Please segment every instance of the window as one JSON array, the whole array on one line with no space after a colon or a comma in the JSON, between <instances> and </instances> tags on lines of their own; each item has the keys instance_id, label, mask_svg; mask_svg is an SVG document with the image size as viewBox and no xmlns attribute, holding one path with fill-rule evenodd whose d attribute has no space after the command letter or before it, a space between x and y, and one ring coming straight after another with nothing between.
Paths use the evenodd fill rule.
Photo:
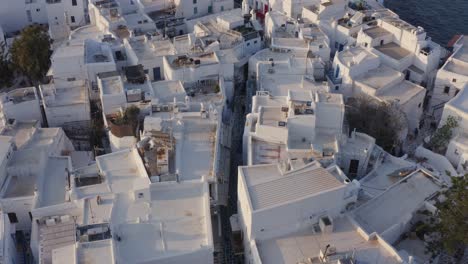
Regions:
<instances>
[{"instance_id":1,"label":"window","mask_svg":"<svg viewBox=\"0 0 468 264\"><path fill-rule=\"evenodd\" d=\"M457 80L455 78L451 80L453 81L451 82L456 83Z\"/></svg>"},{"instance_id":2,"label":"window","mask_svg":"<svg viewBox=\"0 0 468 264\"><path fill-rule=\"evenodd\" d=\"M72 6L77 6L77 0L72 0Z\"/></svg>"},{"instance_id":3,"label":"window","mask_svg":"<svg viewBox=\"0 0 468 264\"><path fill-rule=\"evenodd\" d=\"M10 223L17 223L19 222L15 213L9 213L7 214L9 219Z\"/></svg>"},{"instance_id":4,"label":"window","mask_svg":"<svg viewBox=\"0 0 468 264\"><path fill-rule=\"evenodd\" d=\"M193 0L193 4L197 4L197 0Z\"/></svg>"},{"instance_id":5,"label":"window","mask_svg":"<svg viewBox=\"0 0 468 264\"><path fill-rule=\"evenodd\" d=\"M384 40L381 40L380 42L380 46L384 45Z\"/></svg>"},{"instance_id":6,"label":"window","mask_svg":"<svg viewBox=\"0 0 468 264\"><path fill-rule=\"evenodd\" d=\"M29 22L32 22L32 17L31 12L32 11L28 10L25 12L27 13L27 17Z\"/></svg>"},{"instance_id":7,"label":"window","mask_svg":"<svg viewBox=\"0 0 468 264\"><path fill-rule=\"evenodd\" d=\"M75 23L75 17L73 16L71 16L71 23Z\"/></svg>"},{"instance_id":8,"label":"window","mask_svg":"<svg viewBox=\"0 0 468 264\"><path fill-rule=\"evenodd\" d=\"M339 86L335 86L335 90L339 90Z\"/></svg>"},{"instance_id":9,"label":"window","mask_svg":"<svg viewBox=\"0 0 468 264\"><path fill-rule=\"evenodd\" d=\"M445 86L444 89L444 94L449 94L450 90L450 86Z\"/></svg>"},{"instance_id":10,"label":"window","mask_svg":"<svg viewBox=\"0 0 468 264\"><path fill-rule=\"evenodd\" d=\"M250 46L250 43L247 43L247 46Z\"/></svg>"},{"instance_id":11,"label":"window","mask_svg":"<svg viewBox=\"0 0 468 264\"><path fill-rule=\"evenodd\" d=\"M40 12L40 9L36 9L36 12Z\"/></svg>"},{"instance_id":12,"label":"window","mask_svg":"<svg viewBox=\"0 0 468 264\"><path fill-rule=\"evenodd\" d=\"M210 4L210 6L208 6L208 12L210 15L213 11L213 8Z\"/></svg>"},{"instance_id":13,"label":"window","mask_svg":"<svg viewBox=\"0 0 468 264\"><path fill-rule=\"evenodd\" d=\"M418 108L421 108L421 105L423 104L419 103L418 106Z\"/></svg>"},{"instance_id":14,"label":"window","mask_svg":"<svg viewBox=\"0 0 468 264\"><path fill-rule=\"evenodd\" d=\"M194 7L193 11L194 15L198 13L198 11L197 7Z\"/></svg>"},{"instance_id":15,"label":"window","mask_svg":"<svg viewBox=\"0 0 468 264\"><path fill-rule=\"evenodd\" d=\"M367 47L368 47L368 43L364 43L364 46Z\"/></svg>"},{"instance_id":16,"label":"window","mask_svg":"<svg viewBox=\"0 0 468 264\"><path fill-rule=\"evenodd\" d=\"M220 9L222 11L224 11L224 6L221 6Z\"/></svg>"},{"instance_id":17,"label":"window","mask_svg":"<svg viewBox=\"0 0 468 264\"><path fill-rule=\"evenodd\" d=\"M255 39L254 44L257 44L258 41L256 40Z\"/></svg>"}]
</instances>

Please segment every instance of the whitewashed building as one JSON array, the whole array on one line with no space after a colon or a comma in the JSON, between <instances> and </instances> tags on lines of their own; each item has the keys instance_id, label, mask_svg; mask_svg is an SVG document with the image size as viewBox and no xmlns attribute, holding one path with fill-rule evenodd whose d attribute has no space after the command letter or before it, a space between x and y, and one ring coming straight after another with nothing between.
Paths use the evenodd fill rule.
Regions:
<instances>
[{"instance_id":1,"label":"whitewashed building","mask_svg":"<svg viewBox=\"0 0 468 264\"><path fill-rule=\"evenodd\" d=\"M4 93L0 102L0 108L6 120L11 119L19 121L30 121L35 120L41 122L43 118L41 114L40 107L39 96L36 91L35 87L29 87L27 88L23 88L15 89L7 93Z\"/></svg>"},{"instance_id":2,"label":"whitewashed building","mask_svg":"<svg viewBox=\"0 0 468 264\"><path fill-rule=\"evenodd\" d=\"M445 103L447 102L457 95L468 82L468 36L458 36L452 46L453 52L442 67L438 70L434 87L430 94L431 96L429 111L436 121L440 120Z\"/></svg>"},{"instance_id":3,"label":"whitewashed building","mask_svg":"<svg viewBox=\"0 0 468 264\"><path fill-rule=\"evenodd\" d=\"M73 0L69 1L65 0L39 0L35 1L29 0L25 1L3 0L0 3L1 8L0 11L0 23L6 33L18 31L28 25L37 24L41 24L48 25L51 38L58 40L66 38L71 29L87 24L85 11L86 7L84 0Z\"/></svg>"},{"instance_id":4,"label":"whitewashed building","mask_svg":"<svg viewBox=\"0 0 468 264\"><path fill-rule=\"evenodd\" d=\"M44 85L40 85L41 99L42 97L44 110L48 125L51 127L62 127L68 123L79 122L86 124L91 120L89 96L88 93L88 83L85 81L79 80L81 81L62 82L57 84L53 83Z\"/></svg>"},{"instance_id":5,"label":"whitewashed building","mask_svg":"<svg viewBox=\"0 0 468 264\"><path fill-rule=\"evenodd\" d=\"M14 239L15 237L15 233L14 224L11 224L8 214L1 212L0 215L0 249L1 247L0 254L0 262L4 264L13 264L18 263L18 256L16 248L16 243Z\"/></svg>"},{"instance_id":6,"label":"whitewashed building","mask_svg":"<svg viewBox=\"0 0 468 264\"><path fill-rule=\"evenodd\" d=\"M348 261L366 261L374 263L403 263L403 260L395 249L379 236L371 240L369 234L361 231L360 226L353 220L342 214L356 199L359 183L349 181L339 168L333 166L325 169L315 162L304 166L300 166L289 171L277 165L260 165L243 167L239 167L238 202L238 219L245 249L245 262L250 263L309 263L329 261L338 261L342 263Z\"/></svg>"}]
</instances>

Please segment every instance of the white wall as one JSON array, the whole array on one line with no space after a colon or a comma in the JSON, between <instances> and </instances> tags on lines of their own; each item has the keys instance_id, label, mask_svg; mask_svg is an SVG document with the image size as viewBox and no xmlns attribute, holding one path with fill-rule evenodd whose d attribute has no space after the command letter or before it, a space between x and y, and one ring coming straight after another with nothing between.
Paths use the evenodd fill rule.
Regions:
<instances>
[{"instance_id":1,"label":"white wall","mask_svg":"<svg viewBox=\"0 0 468 264\"><path fill-rule=\"evenodd\" d=\"M38 0L33 3L27 4L25 0L0 0L0 22L5 32L11 32L20 30L24 27L32 23L47 24L47 14L45 4L45 0ZM31 12L31 20L30 22L27 15L27 11Z\"/></svg>"},{"instance_id":2,"label":"white wall","mask_svg":"<svg viewBox=\"0 0 468 264\"><path fill-rule=\"evenodd\" d=\"M89 104L85 103L80 103L78 104L72 104L60 106L45 106L45 112L47 117L48 125L51 127L60 127L69 122L82 121L87 121L91 120Z\"/></svg>"},{"instance_id":3,"label":"white wall","mask_svg":"<svg viewBox=\"0 0 468 264\"><path fill-rule=\"evenodd\" d=\"M13 240L12 235L14 235L16 230L15 231L14 225L11 225L8 217L6 213L1 213L0 216L2 218L0 221L1 227L1 243L3 247L2 250L2 254L0 257L0 263L5 264L14 264L18 263L16 246L16 242Z\"/></svg>"},{"instance_id":4,"label":"white wall","mask_svg":"<svg viewBox=\"0 0 468 264\"><path fill-rule=\"evenodd\" d=\"M15 104L12 102L7 102L3 103L3 111L7 119L14 119L18 121L27 121L36 120L42 122L42 117L40 109L39 100L30 100L32 101L27 101Z\"/></svg>"},{"instance_id":5,"label":"white wall","mask_svg":"<svg viewBox=\"0 0 468 264\"><path fill-rule=\"evenodd\" d=\"M0 202L3 212L8 213L15 213L17 217L18 221L15 225L16 230L20 230L27 231L31 229L31 219L28 213L32 211L34 200L34 196L29 196L27 197L3 198Z\"/></svg>"}]
</instances>

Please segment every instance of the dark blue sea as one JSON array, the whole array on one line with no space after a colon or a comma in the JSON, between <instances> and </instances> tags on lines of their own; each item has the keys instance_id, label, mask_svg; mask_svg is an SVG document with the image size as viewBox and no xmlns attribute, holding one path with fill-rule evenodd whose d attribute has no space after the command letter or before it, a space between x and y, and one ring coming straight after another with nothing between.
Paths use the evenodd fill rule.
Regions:
<instances>
[{"instance_id":1,"label":"dark blue sea","mask_svg":"<svg viewBox=\"0 0 468 264\"><path fill-rule=\"evenodd\" d=\"M442 46L445 46L455 34L464 34L468 35L468 0L385 0L385 6L392 10L400 16L400 18L414 25L423 27L431 38Z\"/></svg>"}]
</instances>

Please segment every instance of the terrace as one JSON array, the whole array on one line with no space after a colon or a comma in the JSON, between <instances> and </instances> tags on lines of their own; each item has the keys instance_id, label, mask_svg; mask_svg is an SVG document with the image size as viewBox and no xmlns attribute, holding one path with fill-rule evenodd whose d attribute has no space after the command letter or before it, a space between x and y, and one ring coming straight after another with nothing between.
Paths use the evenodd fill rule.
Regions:
<instances>
[{"instance_id":1,"label":"terrace","mask_svg":"<svg viewBox=\"0 0 468 264\"><path fill-rule=\"evenodd\" d=\"M377 50L383 54L384 54L398 61L399 61L407 57L412 54L411 52L403 48L397 44L393 42L382 45L374 47Z\"/></svg>"}]
</instances>

